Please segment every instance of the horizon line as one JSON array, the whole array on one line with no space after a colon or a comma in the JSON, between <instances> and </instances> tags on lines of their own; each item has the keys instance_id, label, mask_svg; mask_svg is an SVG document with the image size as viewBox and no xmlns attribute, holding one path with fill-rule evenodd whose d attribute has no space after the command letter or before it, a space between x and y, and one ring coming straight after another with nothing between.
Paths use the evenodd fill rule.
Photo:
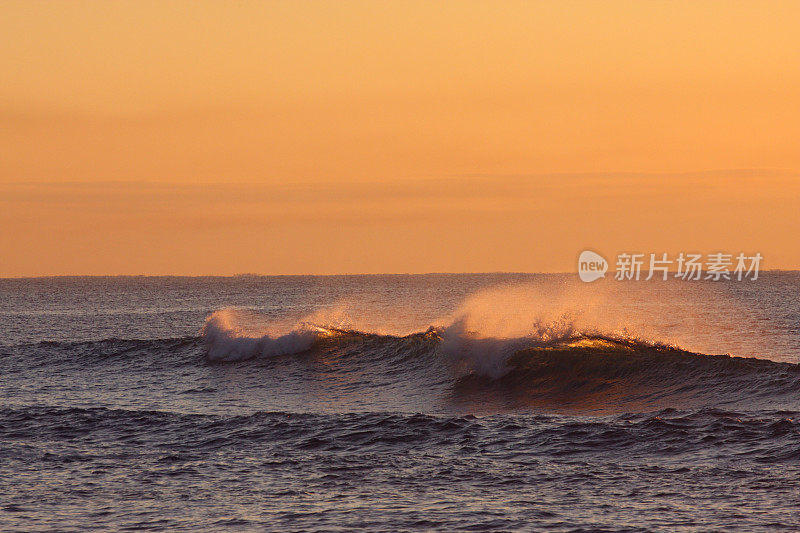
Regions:
<instances>
[{"instance_id":1,"label":"horizon line","mask_svg":"<svg viewBox=\"0 0 800 533\"><path fill-rule=\"evenodd\" d=\"M415 273L407 272L361 273L332 273L318 274L308 273L286 274L245 273L229 274L65 274L18 276L0 276L0 280L26 280L64 278L242 278L251 277L255 278L266 277L344 277L367 276L418 276L441 275L578 275L577 271L536 272L530 271L478 271L472 272L464 271L458 272L432 271ZM792 269L771 268L773 269L760 269L758 273L777 272L800 273L800 268ZM650 272L643 269L642 274ZM670 275L676 271L667 271ZM645 280L628 280L632 281L647 281ZM606 279L613 279L612 276Z\"/></svg>"}]
</instances>

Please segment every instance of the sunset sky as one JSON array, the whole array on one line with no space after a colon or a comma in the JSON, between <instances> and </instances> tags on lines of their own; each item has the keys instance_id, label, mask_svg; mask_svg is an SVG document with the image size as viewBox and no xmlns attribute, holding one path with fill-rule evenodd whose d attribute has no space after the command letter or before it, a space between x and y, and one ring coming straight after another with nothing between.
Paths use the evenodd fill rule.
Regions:
<instances>
[{"instance_id":1,"label":"sunset sky","mask_svg":"<svg viewBox=\"0 0 800 533\"><path fill-rule=\"evenodd\" d=\"M518 271L573 271L580 250L662 252L761 252L765 268L800 268L800 2L487 2L144 2L30 2L3 1L0 15L0 276L79 274L238 274Z\"/></svg>"}]
</instances>

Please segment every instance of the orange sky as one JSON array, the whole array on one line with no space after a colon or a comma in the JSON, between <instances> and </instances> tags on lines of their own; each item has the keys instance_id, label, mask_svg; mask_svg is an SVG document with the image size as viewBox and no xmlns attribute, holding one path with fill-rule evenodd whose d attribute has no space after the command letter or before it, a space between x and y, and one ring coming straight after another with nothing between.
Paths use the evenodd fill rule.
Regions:
<instances>
[{"instance_id":1,"label":"orange sky","mask_svg":"<svg viewBox=\"0 0 800 533\"><path fill-rule=\"evenodd\" d=\"M3 2L0 16L0 276L67 274L192 274L474 271L568 271L586 246L612 255L618 251L761 251L765 268L800 268L800 33L800 2L144 2Z\"/></svg>"}]
</instances>

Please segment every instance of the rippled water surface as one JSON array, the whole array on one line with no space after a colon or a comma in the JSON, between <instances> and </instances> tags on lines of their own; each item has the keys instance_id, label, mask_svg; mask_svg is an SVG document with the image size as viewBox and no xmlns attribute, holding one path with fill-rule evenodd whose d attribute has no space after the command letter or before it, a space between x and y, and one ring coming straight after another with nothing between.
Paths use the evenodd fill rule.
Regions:
<instances>
[{"instance_id":1,"label":"rippled water surface","mask_svg":"<svg viewBox=\"0 0 800 533\"><path fill-rule=\"evenodd\" d=\"M586 530L617 531L798 530L800 488L800 273L768 272L755 282L601 281L587 285L568 275L463 275L192 278L69 278L0 280L0 526L5 530L84 531L88 529L204 530Z\"/></svg>"}]
</instances>

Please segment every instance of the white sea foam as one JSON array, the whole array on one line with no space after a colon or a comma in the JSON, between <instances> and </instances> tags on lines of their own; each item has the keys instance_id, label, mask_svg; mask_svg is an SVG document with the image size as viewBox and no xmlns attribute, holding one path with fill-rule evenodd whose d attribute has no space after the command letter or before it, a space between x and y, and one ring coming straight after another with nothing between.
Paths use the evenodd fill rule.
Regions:
<instances>
[{"instance_id":1,"label":"white sea foam","mask_svg":"<svg viewBox=\"0 0 800 533\"><path fill-rule=\"evenodd\" d=\"M272 329L263 322L258 322L258 315L252 312L234 309L222 309L213 313L207 318L201 334L207 346L207 359L214 361L237 361L260 357L268 357L292 354L309 350L317 339L331 334L328 330L304 323L288 331L282 332Z\"/></svg>"},{"instance_id":2,"label":"white sea foam","mask_svg":"<svg viewBox=\"0 0 800 533\"><path fill-rule=\"evenodd\" d=\"M441 353L461 372L471 372L496 378L508 372L507 359L520 350L567 339L580 334L596 334L599 330L602 297L596 289L590 295L580 291L580 286L575 290L557 286L542 286L531 283L494 287L474 294L465 300L453 314L441 318L439 322L448 324L442 331Z\"/></svg>"},{"instance_id":3,"label":"white sea foam","mask_svg":"<svg viewBox=\"0 0 800 533\"><path fill-rule=\"evenodd\" d=\"M442 330L440 348L441 352L460 373L475 373L494 378L501 377L509 371L507 360L514 354L521 350L569 338L576 334L570 324L558 325L547 325L541 324L533 328L528 335L513 337L487 337L476 331L471 331L466 327L467 319L461 318Z\"/></svg>"},{"instance_id":4,"label":"white sea foam","mask_svg":"<svg viewBox=\"0 0 800 533\"><path fill-rule=\"evenodd\" d=\"M440 353L460 372L473 372L497 378L507 371L506 360L521 349L573 336L587 313L596 315L595 303L584 296L550 288L544 291L539 287L517 285L492 288L472 295L452 314L436 320L434 324L441 336ZM292 325L278 326L267 317L252 311L228 308L214 312L207 319L202 332L207 348L207 359L217 361L231 361L291 354L306 351L320 338L335 335L333 328L364 330L359 324L371 323L370 333L393 334L394 325L387 320L385 327L374 327L378 317L367 317L351 302L316 311ZM590 329L584 323L581 332Z\"/></svg>"}]
</instances>

